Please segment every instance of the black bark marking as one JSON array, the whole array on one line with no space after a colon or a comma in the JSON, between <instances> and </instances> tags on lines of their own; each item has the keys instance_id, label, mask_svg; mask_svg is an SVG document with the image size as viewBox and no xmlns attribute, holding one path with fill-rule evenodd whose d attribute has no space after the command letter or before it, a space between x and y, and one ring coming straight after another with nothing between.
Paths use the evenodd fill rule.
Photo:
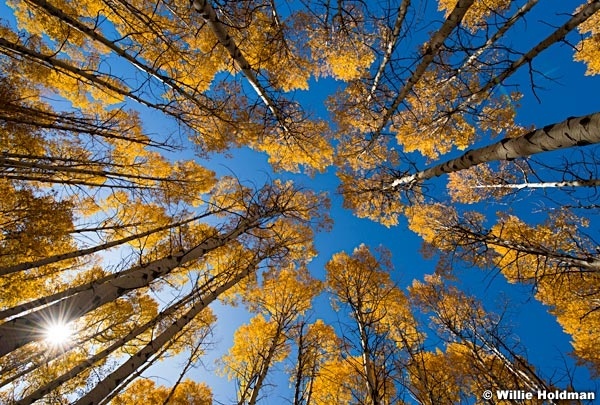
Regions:
<instances>
[{"instance_id":1,"label":"black bark marking","mask_svg":"<svg viewBox=\"0 0 600 405\"><path fill-rule=\"evenodd\" d=\"M531 144L535 144L536 143L531 140L535 134L534 132L530 132L524 136L524 139Z\"/></svg>"},{"instance_id":2,"label":"black bark marking","mask_svg":"<svg viewBox=\"0 0 600 405\"><path fill-rule=\"evenodd\" d=\"M554 139L550 133L555 126L557 124L551 124L544 127L543 128L544 133L549 137L549 138Z\"/></svg>"},{"instance_id":3,"label":"black bark marking","mask_svg":"<svg viewBox=\"0 0 600 405\"><path fill-rule=\"evenodd\" d=\"M591 122L591 119L588 117L583 117L579 122L579 124L585 127Z\"/></svg>"}]
</instances>

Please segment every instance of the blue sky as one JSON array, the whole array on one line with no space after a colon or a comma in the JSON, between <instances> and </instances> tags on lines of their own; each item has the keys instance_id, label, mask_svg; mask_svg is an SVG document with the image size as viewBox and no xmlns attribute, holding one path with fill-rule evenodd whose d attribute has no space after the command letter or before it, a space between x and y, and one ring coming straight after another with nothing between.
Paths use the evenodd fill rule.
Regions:
<instances>
[{"instance_id":1,"label":"blue sky","mask_svg":"<svg viewBox=\"0 0 600 405\"><path fill-rule=\"evenodd\" d=\"M432 274L436 260L424 260L420 254L421 239L407 228L403 218L397 227L387 228L369 220L356 218L350 211L342 208L342 198L334 192L338 184L333 168L312 177L287 173L273 173L268 165L266 155L244 149L232 151L232 157L215 156L203 163L221 175L237 175L241 180L260 184L269 178L277 177L291 179L304 186L319 191L329 191L332 202L331 215L335 222L331 232L317 234L315 243L320 255L310 264L311 273L317 278L324 279L324 266L334 253L341 251L350 252L362 243L375 247L382 245L391 251L395 269L394 278L403 289L415 279L421 280L424 274ZM546 378L560 374L566 365L573 368L574 362L567 354L571 349L568 336L563 333L555 318L548 314L546 308L533 299L529 288L507 284L501 275L492 272L458 266L459 287L482 300L488 310L492 311L503 296L511 301L511 320L516 334L521 337L530 360ZM553 46L534 61L535 69L554 78L550 81L536 76L540 103L530 90L526 68L509 79L502 87L510 92L517 83L524 95L517 113L517 122L523 125L541 126L561 121L570 116L584 115L600 110L600 78L584 76L585 65L572 61L573 49L565 43ZM201 367L190 372L190 377L210 384L217 401L228 403L235 398L235 384L214 375L216 357L230 346L234 329L248 320L249 315L242 309L216 305L214 309L219 319L215 332L215 339L219 346L205 358L206 369ZM519 25L519 30L510 37L517 48L526 50L566 18L555 15L552 7L572 11L581 1L548 1L545 15L540 14ZM331 79L319 79L317 83L313 81L309 92L298 92L295 97L305 105L309 105L325 119L326 112L321 103L340 84ZM544 202L540 193L522 194L511 207L523 220L535 222L541 216L537 212ZM265 387L263 404L279 404L287 386L287 377L281 374L284 363L275 367L269 381L279 387ZM176 358L153 367L145 374L160 377L159 384L178 375ZM595 389L596 385L585 368L578 368L574 387L587 390ZM330 309L327 296L321 296L316 301L314 317L335 318ZM145 126L153 132L169 130L172 123L149 116ZM496 210L505 210L506 206L485 203L477 206L492 217ZM433 181L434 192L442 193L446 178ZM0 4L0 14L5 18L11 11L4 4ZM593 221L590 231L599 234ZM177 158L191 158L188 151ZM570 39L576 43L578 35L570 35ZM430 1L427 13L432 13ZM448 156L456 156L456 151Z\"/></svg>"}]
</instances>

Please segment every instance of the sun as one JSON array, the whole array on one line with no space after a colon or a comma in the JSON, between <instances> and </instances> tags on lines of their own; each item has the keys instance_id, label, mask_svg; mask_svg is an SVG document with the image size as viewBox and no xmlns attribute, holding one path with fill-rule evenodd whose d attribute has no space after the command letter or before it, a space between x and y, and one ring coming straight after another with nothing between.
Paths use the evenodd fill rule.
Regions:
<instances>
[{"instance_id":1,"label":"sun","mask_svg":"<svg viewBox=\"0 0 600 405\"><path fill-rule=\"evenodd\" d=\"M61 322L52 322L46 326L44 333L46 341L54 346L64 346L70 341L73 334L73 330L70 324Z\"/></svg>"}]
</instances>

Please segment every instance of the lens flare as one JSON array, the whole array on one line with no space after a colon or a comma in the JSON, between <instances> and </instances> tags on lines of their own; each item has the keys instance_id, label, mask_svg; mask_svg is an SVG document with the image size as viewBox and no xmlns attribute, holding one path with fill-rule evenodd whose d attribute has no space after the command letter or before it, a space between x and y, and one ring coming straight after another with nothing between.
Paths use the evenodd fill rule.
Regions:
<instances>
[{"instance_id":1,"label":"lens flare","mask_svg":"<svg viewBox=\"0 0 600 405\"><path fill-rule=\"evenodd\" d=\"M62 346L68 343L72 336L73 332L71 325L65 323L59 322L54 322L47 325L45 329L44 335L47 342L55 346Z\"/></svg>"}]
</instances>

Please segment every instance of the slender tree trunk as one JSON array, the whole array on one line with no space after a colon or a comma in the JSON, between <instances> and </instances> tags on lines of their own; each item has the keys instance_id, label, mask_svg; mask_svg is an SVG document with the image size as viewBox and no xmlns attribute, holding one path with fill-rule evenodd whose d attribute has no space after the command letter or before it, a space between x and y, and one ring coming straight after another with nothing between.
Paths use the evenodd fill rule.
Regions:
<instances>
[{"instance_id":1,"label":"slender tree trunk","mask_svg":"<svg viewBox=\"0 0 600 405\"><path fill-rule=\"evenodd\" d=\"M253 261L248 267L241 271L233 278L204 295L190 310L179 318L159 335L155 338L142 349L95 386L92 390L78 400L74 405L92 405L97 404L106 397L126 378L133 373L174 337L197 315L222 294L227 291L249 275L254 272L258 263Z\"/></svg>"},{"instance_id":2,"label":"slender tree trunk","mask_svg":"<svg viewBox=\"0 0 600 405\"><path fill-rule=\"evenodd\" d=\"M115 351L134 339L147 330L170 316L185 305L192 301L195 296L198 295L198 291L192 291L188 295L169 307L160 312L155 318L133 329L126 335L119 339L109 346L62 374L22 399L15 403L15 405L24 405L33 403L57 388L64 383L75 377L80 373L108 356Z\"/></svg>"},{"instance_id":3,"label":"slender tree trunk","mask_svg":"<svg viewBox=\"0 0 600 405\"><path fill-rule=\"evenodd\" d=\"M489 38L486 40L485 44L475 51L456 72L453 76L444 81L444 89L451 84L457 81L462 72L466 69L474 66L477 59L495 43L521 18L537 4L539 0L530 0L525 4L518 11ZM445 90L441 90L442 95Z\"/></svg>"},{"instance_id":4,"label":"slender tree trunk","mask_svg":"<svg viewBox=\"0 0 600 405\"><path fill-rule=\"evenodd\" d=\"M600 179L591 179L587 180L577 180L553 182L530 182L514 184L513 183L507 184L499 184L479 185L473 186L473 188L490 189L500 188L501 189L514 189L518 190L527 189L550 188L571 187L595 187L600 186Z\"/></svg>"},{"instance_id":5,"label":"slender tree trunk","mask_svg":"<svg viewBox=\"0 0 600 405\"><path fill-rule=\"evenodd\" d=\"M53 255L39 260L22 263L16 265L0 268L0 276L51 264L59 262L64 260L81 257L118 246L153 234L167 230L196 221L210 215L215 214L211 212L181 221L163 226L154 228L144 232L88 248L66 253Z\"/></svg>"},{"instance_id":6,"label":"slender tree trunk","mask_svg":"<svg viewBox=\"0 0 600 405\"><path fill-rule=\"evenodd\" d=\"M515 61L507 68L480 88L472 93L472 94L453 108L453 112L461 111L476 102L477 99L486 97L491 90L499 84L503 82L525 64L530 62L550 46L564 39L567 34L591 16L600 9L600 1L594 0L583 7L584 8L575 14L564 24L525 54ZM445 119L447 120L452 111L439 118L432 123L435 124Z\"/></svg>"},{"instance_id":7,"label":"slender tree trunk","mask_svg":"<svg viewBox=\"0 0 600 405\"><path fill-rule=\"evenodd\" d=\"M272 361L276 351L279 346L278 341L282 335L283 327L282 325L278 325L275 335L272 341L266 356L262 361L261 367L255 383L253 386L251 395L248 402L249 405L255 405L258 399L258 395L263 385Z\"/></svg>"},{"instance_id":8,"label":"slender tree trunk","mask_svg":"<svg viewBox=\"0 0 600 405\"><path fill-rule=\"evenodd\" d=\"M131 182L133 187L137 186L135 180L146 181L181 183L190 183L190 181L184 180L179 180L161 177L138 175L127 173L121 173L102 169L96 170L67 165L53 164L48 164L34 161L19 159L12 159L4 156L0 152L0 168L12 169L12 172L17 174L21 173L25 175L29 174L40 175L64 174L65 173L94 176L95 177L101 177L107 180L119 180ZM16 168L25 170L19 171L15 171ZM94 165L93 161L87 164Z\"/></svg>"},{"instance_id":9,"label":"slender tree trunk","mask_svg":"<svg viewBox=\"0 0 600 405\"><path fill-rule=\"evenodd\" d=\"M166 144L161 143L150 140L143 137L135 138L127 135L123 133L129 128L122 127L117 119L109 117L103 120L99 118L94 118L82 116L76 116L72 113L47 111L31 106L24 106L13 104L13 100L9 100L8 104L3 105L0 110L0 119L12 123L46 129L70 132L80 134L85 134L110 139L118 139L133 143L137 143L158 148L169 149ZM6 96L0 92L0 96Z\"/></svg>"},{"instance_id":10,"label":"slender tree trunk","mask_svg":"<svg viewBox=\"0 0 600 405\"><path fill-rule=\"evenodd\" d=\"M65 179L46 177L40 174L14 174L10 172L3 172L1 177L8 179L25 181L36 182L47 184L60 184L85 187L89 187L111 189L125 189L129 190L133 189L142 190L149 190L156 189L156 187L136 185L137 186L128 185L110 184L89 182L89 181L73 179Z\"/></svg>"},{"instance_id":11,"label":"slender tree trunk","mask_svg":"<svg viewBox=\"0 0 600 405\"><path fill-rule=\"evenodd\" d=\"M255 91L286 133L289 131L281 114L275 103L266 90L260 83L254 71L236 44L234 40L229 34L225 25L219 20L217 15L209 0L192 0L192 7L198 12L217 38L219 42L228 52L235 63L242 72Z\"/></svg>"},{"instance_id":12,"label":"slender tree trunk","mask_svg":"<svg viewBox=\"0 0 600 405\"><path fill-rule=\"evenodd\" d=\"M385 112L382 118L379 126L372 136L372 142L379 136L397 109L409 94L416 83L420 80L427 69L432 62L445 41L452 32L461 22L465 14L473 4L475 0L458 0L454 9L448 16L439 30L435 32L427 43L420 62L394 100L392 104Z\"/></svg>"},{"instance_id":13,"label":"slender tree trunk","mask_svg":"<svg viewBox=\"0 0 600 405\"><path fill-rule=\"evenodd\" d=\"M244 219L232 230L222 235L209 238L194 248L135 268L132 272L101 284L92 283L92 288L83 291L38 310L8 321L0 326L0 357L9 353L28 343L42 338L44 325L47 320L56 319L60 316L63 322L67 323L80 317L104 304L124 295L130 291L148 286L155 280L166 275L174 269L184 264L197 259L209 252L234 240L242 234L259 225L261 217L257 216L248 219Z\"/></svg>"},{"instance_id":14,"label":"slender tree trunk","mask_svg":"<svg viewBox=\"0 0 600 405\"><path fill-rule=\"evenodd\" d=\"M73 28L105 46L140 70L153 77L177 93L183 96L201 109L212 114L215 110L208 109L205 104L199 103L200 98L207 99L204 95L195 91L191 94L170 77L159 72L159 70L143 63L131 55L126 51L120 48L112 41L102 35L93 28L88 27L83 23L65 13L45 0L27 0L27 2L44 10L50 15L57 18Z\"/></svg>"},{"instance_id":15,"label":"slender tree trunk","mask_svg":"<svg viewBox=\"0 0 600 405\"><path fill-rule=\"evenodd\" d=\"M368 339L368 335L366 329L366 323L363 319L359 310L355 310L354 313L359 333L360 339L362 364L365 375L365 382L367 393L371 401L372 405L377 405L381 404L381 399L377 387L377 383L375 375L375 369L371 357L371 350Z\"/></svg>"},{"instance_id":16,"label":"slender tree trunk","mask_svg":"<svg viewBox=\"0 0 600 405\"><path fill-rule=\"evenodd\" d=\"M505 80L523 65L530 62L543 51L553 44L564 39L568 33L585 21L600 9L600 0L592 0L583 7L580 11L576 13L564 24L524 55L512 63L506 70L484 86L477 92L485 94L492 88Z\"/></svg>"},{"instance_id":17,"label":"slender tree trunk","mask_svg":"<svg viewBox=\"0 0 600 405\"><path fill-rule=\"evenodd\" d=\"M473 337L459 329L454 322L433 308L433 311L437 317L455 337L459 341L471 348L473 354L477 359L482 370L489 370L490 366L484 362L479 353L479 349L484 349L500 360L505 369L507 369L520 384L519 389L525 389L529 391L545 391L550 389L547 383L537 375L528 363L522 359L498 337L490 338L479 332L474 324L476 322L480 323L484 319L474 319L471 321L465 322L467 331L473 334ZM498 346L507 350L513 359L512 360L502 353ZM516 362L525 370L529 371L529 374L514 367ZM498 386L502 386L505 382L500 381ZM553 405L557 403L550 400L549 404ZM473 338L481 343L473 342ZM484 333L488 334L487 329Z\"/></svg>"},{"instance_id":18,"label":"slender tree trunk","mask_svg":"<svg viewBox=\"0 0 600 405\"><path fill-rule=\"evenodd\" d=\"M76 78L87 84L95 86L130 99L137 102L142 105L162 112L190 126L191 124L182 117L182 112L172 108L169 104L164 104L154 103L143 98L137 95L126 87L123 83L116 84L109 81L107 75L102 73L79 68L62 59L56 58L54 54L50 55L26 47L19 43L14 43L0 37L0 52L12 57L16 56L20 56L30 60L35 63L58 71Z\"/></svg>"},{"instance_id":19,"label":"slender tree trunk","mask_svg":"<svg viewBox=\"0 0 600 405\"><path fill-rule=\"evenodd\" d=\"M408 8L410 6L411 0L402 0L397 11L398 14L391 34L385 49L385 53L384 54L373 81L369 94L366 99L367 103L370 102L374 94L378 87L386 67L389 62L399 40L401 30L404 23Z\"/></svg>"},{"instance_id":20,"label":"slender tree trunk","mask_svg":"<svg viewBox=\"0 0 600 405\"><path fill-rule=\"evenodd\" d=\"M543 152L578 146L600 143L600 113L595 113L586 116L569 118L565 121L538 129L516 138L507 138L486 147L468 151L461 156L417 173L395 179L386 189L394 189L402 187L410 187L422 181L446 174L463 170L482 163L501 160L510 160Z\"/></svg>"},{"instance_id":21,"label":"slender tree trunk","mask_svg":"<svg viewBox=\"0 0 600 405\"><path fill-rule=\"evenodd\" d=\"M527 241L517 242L509 240L486 230L481 230L475 231L461 224L455 224L451 225L442 225L438 230L441 239L447 234L460 235L460 242L454 243L459 247L463 247L466 249L476 249L478 244L493 248L494 246L512 250L519 253L536 256L547 260L551 260L556 264L563 266L579 268L579 271L596 272L600 272L600 260L593 255L582 252L570 254L566 252L555 251L540 245L536 246L533 242Z\"/></svg>"},{"instance_id":22,"label":"slender tree trunk","mask_svg":"<svg viewBox=\"0 0 600 405\"><path fill-rule=\"evenodd\" d=\"M531 246L524 244L515 243L501 238L490 235L475 236L484 243L489 245L502 247L526 254L528 254L555 260L558 264L583 269L590 272L600 272L600 260L591 256L586 257L570 255L565 253L555 252L535 246Z\"/></svg>"},{"instance_id":23,"label":"slender tree trunk","mask_svg":"<svg viewBox=\"0 0 600 405\"><path fill-rule=\"evenodd\" d=\"M304 328L306 324L304 322L300 322L298 326L298 334L296 364L296 372L294 378L294 398L293 405L301 405L304 403L302 399L304 395L303 394L301 389L303 376L303 370L305 366L304 357L306 356L305 352L304 341Z\"/></svg>"}]
</instances>

